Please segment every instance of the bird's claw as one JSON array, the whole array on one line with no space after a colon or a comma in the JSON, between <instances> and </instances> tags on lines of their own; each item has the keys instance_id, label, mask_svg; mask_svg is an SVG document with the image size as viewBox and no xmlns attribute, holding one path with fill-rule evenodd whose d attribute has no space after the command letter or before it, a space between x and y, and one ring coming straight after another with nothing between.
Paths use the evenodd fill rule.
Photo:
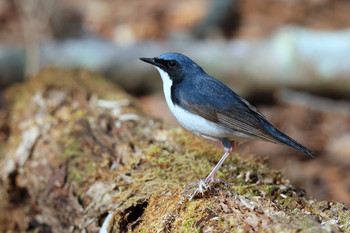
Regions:
<instances>
[{"instance_id":1,"label":"bird's claw","mask_svg":"<svg viewBox=\"0 0 350 233\"><path fill-rule=\"evenodd\" d=\"M204 196L205 192L209 190L211 190L211 184L216 183L220 183L224 181L220 179L211 179L205 178L207 179L202 179L195 183L187 186L183 189L188 190L184 192L186 194L190 194L190 200L191 200L199 195ZM191 191L194 187L195 189Z\"/></svg>"}]
</instances>

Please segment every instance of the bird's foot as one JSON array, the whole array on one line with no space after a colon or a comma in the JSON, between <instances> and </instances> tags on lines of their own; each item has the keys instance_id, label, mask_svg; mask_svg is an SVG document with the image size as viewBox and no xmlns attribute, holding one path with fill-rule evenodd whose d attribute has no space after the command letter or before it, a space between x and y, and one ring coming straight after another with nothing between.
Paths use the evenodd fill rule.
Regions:
<instances>
[{"instance_id":1,"label":"bird's foot","mask_svg":"<svg viewBox=\"0 0 350 233\"><path fill-rule=\"evenodd\" d=\"M207 179L202 179L195 183L187 186L183 189L188 190L183 193L191 195L190 196L190 200L191 200L199 195L204 196L204 193L205 195L206 191L211 190L211 185L215 183L220 183L224 182L223 180L219 179L212 179L209 177L205 178ZM192 190L190 190L194 188L196 189Z\"/></svg>"},{"instance_id":2,"label":"bird's foot","mask_svg":"<svg viewBox=\"0 0 350 233\"><path fill-rule=\"evenodd\" d=\"M194 198L200 195L203 197L206 191L210 190L211 189L209 183L206 183L206 179L202 179L197 182L188 186L187 186L183 189L188 190L183 192L189 198L189 202L190 201ZM193 190L191 189L196 188Z\"/></svg>"}]
</instances>

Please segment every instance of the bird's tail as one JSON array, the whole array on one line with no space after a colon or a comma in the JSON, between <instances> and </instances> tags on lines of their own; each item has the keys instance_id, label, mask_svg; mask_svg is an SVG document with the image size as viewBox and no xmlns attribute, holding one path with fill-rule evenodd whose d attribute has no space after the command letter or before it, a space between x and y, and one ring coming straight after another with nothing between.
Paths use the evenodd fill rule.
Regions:
<instances>
[{"instance_id":1,"label":"bird's tail","mask_svg":"<svg viewBox=\"0 0 350 233\"><path fill-rule=\"evenodd\" d=\"M267 122L263 120L262 121L262 122L267 131L277 140L283 144L285 144L294 148L300 151L305 153L311 157L314 158L313 152L312 152L307 148L290 137L272 125Z\"/></svg>"}]
</instances>

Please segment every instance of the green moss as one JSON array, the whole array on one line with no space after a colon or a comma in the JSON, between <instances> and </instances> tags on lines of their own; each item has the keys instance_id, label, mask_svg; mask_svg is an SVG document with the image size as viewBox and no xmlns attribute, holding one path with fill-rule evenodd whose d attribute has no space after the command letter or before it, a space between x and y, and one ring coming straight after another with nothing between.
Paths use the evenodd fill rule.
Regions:
<instances>
[{"instance_id":1,"label":"green moss","mask_svg":"<svg viewBox=\"0 0 350 233\"><path fill-rule=\"evenodd\" d=\"M259 189L265 193L265 195L270 195L274 189L275 190L279 188L279 186L277 185L262 185L258 188L261 188Z\"/></svg>"},{"instance_id":2,"label":"green moss","mask_svg":"<svg viewBox=\"0 0 350 233\"><path fill-rule=\"evenodd\" d=\"M233 192L241 195L256 196L267 195L267 196L271 194L272 191L278 188L278 186L276 185L266 185L248 184L245 184L241 185L234 185L231 187L232 191Z\"/></svg>"},{"instance_id":3,"label":"green moss","mask_svg":"<svg viewBox=\"0 0 350 233\"><path fill-rule=\"evenodd\" d=\"M345 204L333 202L324 201L320 202L311 204L311 209L312 213L313 213L326 221L333 220L338 221L339 228L340 228L345 232L350 232L350 208L345 205Z\"/></svg>"},{"instance_id":4,"label":"green moss","mask_svg":"<svg viewBox=\"0 0 350 233\"><path fill-rule=\"evenodd\" d=\"M84 170L87 172L95 171L97 166L98 165L94 162L90 162L85 166Z\"/></svg>"},{"instance_id":5,"label":"green moss","mask_svg":"<svg viewBox=\"0 0 350 233\"><path fill-rule=\"evenodd\" d=\"M110 100L127 99L131 101L133 106L137 106L133 98L124 92L116 85L106 80L101 76L88 71L78 70L73 72L54 68L48 68L43 70L37 75L28 80L25 85L19 84L14 85L5 92L4 96L9 108L9 112L11 112L11 126L12 130L17 130L17 122L26 115L25 113L29 111L36 111L32 108L28 108L29 103L37 93L43 94L44 99L48 90L63 90L68 93L68 96L72 96L76 93L87 96L93 95L98 97L98 98Z\"/></svg>"},{"instance_id":6,"label":"green moss","mask_svg":"<svg viewBox=\"0 0 350 233\"><path fill-rule=\"evenodd\" d=\"M93 177L96 172L97 163L90 157L91 151L84 151L83 146L78 138L71 135L66 135L60 139L61 147L63 150L60 157L59 157L62 163L67 163L68 167L67 168L68 173L67 176L67 181L70 183L74 181L81 185L85 182L90 178Z\"/></svg>"},{"instance_id":7,"label":"green moss","mask_svg":"<svg viewBox=\"0 0 350 233\"><path fill-rule=\"evenodd\" d=\"M82 172L78 169L77 169L73 166L69 166L67 170L68 171L68 175L67 179L68 183L70 183L74 181L78 183L79 184L83 183L85 180L85 176L83 172Z\"/></svg>"},{"instance_id":8,"label":"green moss","mask_svg":"<svg viewBox=\"0 0 350 233\"><path fill-rule=\"evenodd\" d=\"M162 145L159 143L155 144L152 144L147 148L144 149L144 153L147 158L147 156L151 157L155 157L158 156L163 153Z\"/></svg>"},{"instance_id":9,"label":"green moss","mask_svg":"<svg viewBox=\"0 0 350 233\"><path fill-rule=\"evenodd\" d=\"M279 201L279 205L284 206L286 208L288 208L290 205L293 200L294 202L294 198L286 196L288 197L284 198L281 198Z\"/></svg>"},{"instance_id":10,"label":"green moss","mask_svg":"<svg viewBox=\"0 0 350 233\"><path fill-rule=\"evenodd\" d=\"M199 232L201 228L201 225L197 227L195 223L199 221L200 219L204 218L209 214L205 212L206 207L212 205L207 200L199 199L195 200L193 200L186 205L186 209L185 210L182 214L181 218L185 220L181 224L180 230L181 228L181 232Z\"/></svg>"},{"instance_id":11,"label":"green moss","mask_svg":"<svg viewBox=\"0 0 350 233\"><path fill-rule=\"evenodd\" d=\"M184 221L182 226L181 231L185 233L190 232L194 232L193 227L193 225L197 218L195 217L191 217L193 218L189 218Z\"/></svg>"},{"instance_id":12,"label":"green moss","mask_svg":"<svg viewBox=\"0 0 350 233\"><path fill-rule=\"evenodd\" d=\"M157 179L159 183L172 186L178 180L184 180L184 187L188 182L193 183L197 181L201 178L206 176L210 171L214 167L204 158L196 158L194 154L192 153L171 152L165 147L163 143L155 143L144 149L144 156L145 160L149 162L152 168L147 167L147 172L146 170L142 177L133 177L138 180L150 179L148 177L154 177L151 179ZM192 169L195 167L197 169Z\"/></svg>"},{"instance_id":13,"label":"green moss","mask_svg":"<svg viewBox=\"0 0 350 233\"><path fill-rule=\"evenodd\" d=\"M75 137L69 136L65 136L67 137L62 137L60 141L64 149L63 153L61 154L60 159L63 161L67 160L69 158L77 156L81 156L82 152L83 154L81 142L77 139Z\"/></svg>"},{"instance_id":14,"label":"green moss","mask_svg":"<svg viewBox=\"0 0 350 233\"><path fill-rule=\"evenodd\" d=\"M74 110L73 118L74 116L75 120L84 119L82 118L87 118L88 114L88 111L85 109L79 109L75 111Z\"/></svg>"},{"instance_id":15,"label":"green moss","mask_svg":"<svg viewBox=\"0 0 350 233\"><path fill-rule=\"evenodd\" d=\"M348 228L346 229L350 229L350 211L346 216L344 213L344 216L343 214L339 220L339 225L343 226L341 228L343 229Z\"/></svg>"},{"instance_id":16,"label":"green moss","mask_svg":"<svg viewBox=\"0 0 350 233\"><path fill-rule=\"evenodd\" d=\"M231 216L228 220L229 226L233 227L234 226L236 225L236 222L234 218L232 217Z\"/></svg>"}]
</instances>

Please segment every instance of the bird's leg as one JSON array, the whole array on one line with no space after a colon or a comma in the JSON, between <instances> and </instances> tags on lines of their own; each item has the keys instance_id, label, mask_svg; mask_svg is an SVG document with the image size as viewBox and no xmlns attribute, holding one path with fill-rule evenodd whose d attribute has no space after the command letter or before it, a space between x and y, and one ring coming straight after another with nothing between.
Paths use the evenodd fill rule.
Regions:
<instances>
[{"instance_id":1,"label":"bird's leg","mask_svg":"<svg viewBox=\"0 0 350 233\"><path fill-rule=\"evenodd\" d=\"M193 184L185 187L185 189L189 189L193 187L197 187L195 193L203 193L203 190L207 189L207 184L216 181L216 175L219 169L227 157L233 150L235 147L235 142L231 142L226 139L222 139L222 142L224 146L226 151L225 153L217 164L208 176L208 177Z\"/></svg>"},{"instance_id":2,"label":"bird's leg","mask_svg":"<svg viewBox=\"0 0 350 233\"><path fill-rule=\"evenodd\" d=\"M216 181L216 175L219 169L220 168L227 157L233 150L235 146L235 142L228 142L230 143L230 147L226 148L227 143L224 144L224 140L223 143L225 147L226 152L224 154L214 168L205 180L205 184L208 184L212 182Z\"/></svg>"}]
</instances>

